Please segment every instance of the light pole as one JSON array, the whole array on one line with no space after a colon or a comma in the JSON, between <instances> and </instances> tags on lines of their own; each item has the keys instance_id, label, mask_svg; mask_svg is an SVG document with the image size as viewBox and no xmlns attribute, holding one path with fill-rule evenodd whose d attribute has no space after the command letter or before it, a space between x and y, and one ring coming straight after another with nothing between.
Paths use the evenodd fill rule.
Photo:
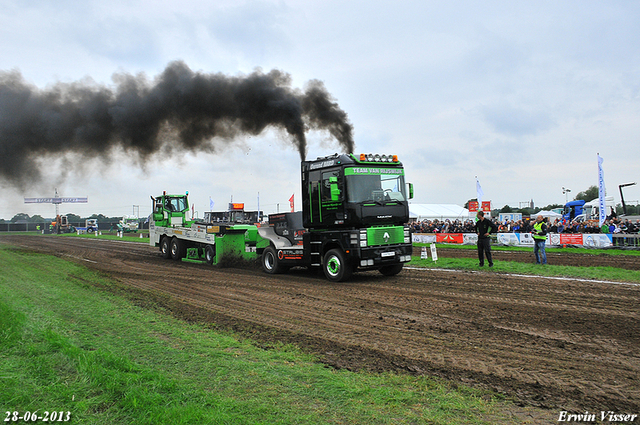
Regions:
<instances>
[{"instance_id":1,"label":"light pole","mask_svg":"<svg viewBox=\"0 0 640 425\"><path fill-rule=\"evenodd\" d=\"M621 184L619 185L619 189L621 197L621 200L623 208L623 214L625 215L627 214L625 201L624 200L622 188L624 187L636 185L636 182L630 182L632 183Z\"/></svg>"},{"instance_id":2,"label":"light pole","mask_svg":"<svg viewBox=\"0 0 640 425\"><path fill-rule=\"evenodd\" d=\"M563 194L565 194L565 204L568 203L568 193L572 191L568 188L562 187Z\"/></svg>"}]
</instances>

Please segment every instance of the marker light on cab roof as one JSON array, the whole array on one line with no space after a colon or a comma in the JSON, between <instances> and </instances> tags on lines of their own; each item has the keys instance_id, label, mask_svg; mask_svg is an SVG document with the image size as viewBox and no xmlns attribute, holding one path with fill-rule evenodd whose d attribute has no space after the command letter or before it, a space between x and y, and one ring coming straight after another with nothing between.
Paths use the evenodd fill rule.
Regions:
<instances>
[{"instance_id":1,"label":"marker light on cab roof","mask_svg":"<svg viewBox=\"0 0 640 425\"><path fill-rule=\"evenodd\" d=\"M391 162L395 163L399 162L397 155L391 155L367 154L361 153L359 156L360 161L365 162Z\"/></svg>"}]
</instances>

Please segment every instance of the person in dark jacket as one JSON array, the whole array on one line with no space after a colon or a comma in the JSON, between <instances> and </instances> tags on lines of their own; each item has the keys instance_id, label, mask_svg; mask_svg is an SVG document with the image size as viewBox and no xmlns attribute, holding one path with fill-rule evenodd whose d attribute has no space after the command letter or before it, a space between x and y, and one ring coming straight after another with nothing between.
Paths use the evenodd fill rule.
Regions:
<instances>
[{"instance_id":1,"label":"person in dark jacket","mask_svg":"<svg viewBox=\"0 0 640 425\"><path fill-rule=\"evenodd\" d=\"M484 257L486 257L489 267L493 267L493 262L491 252L491 243L490 234L491 232L495 233L497 231L497 227L491 220L484 218L484 212L478 210L477 217L478 219L475 225L475 230L478 235L478 240L477 244L478 250L479 266L484 267Z\"/></svg>"}]
</instances>

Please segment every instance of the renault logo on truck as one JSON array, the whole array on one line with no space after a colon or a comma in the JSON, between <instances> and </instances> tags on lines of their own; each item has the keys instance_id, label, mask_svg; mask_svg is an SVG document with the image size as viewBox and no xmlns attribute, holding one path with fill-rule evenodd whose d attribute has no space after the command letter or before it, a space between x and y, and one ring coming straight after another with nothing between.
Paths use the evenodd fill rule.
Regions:
<instances>
[{"instance_id":1,"label":"renault logo on truck","mask_svg":"<svg viewBox=\"0 0 640 425\"><path fill-rule=\"evenodd\" d=\"M390 237L389 233L387 232L385 232L383 236L383 239L386 244L389 241Z\"/></svg>"}]
</instances>

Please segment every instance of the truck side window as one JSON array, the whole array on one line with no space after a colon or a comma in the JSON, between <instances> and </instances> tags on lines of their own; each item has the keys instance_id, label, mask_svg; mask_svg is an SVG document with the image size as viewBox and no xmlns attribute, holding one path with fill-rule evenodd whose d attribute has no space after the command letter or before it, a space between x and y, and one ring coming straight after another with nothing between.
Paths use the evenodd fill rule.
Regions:
<instances>
[{"instance_id":1,"label":"truck side window","mask_svg":"<svg viewBox=\"0 0 640 425\"><path fill-rule=\"evenodd\" d=\"M342 196L341 183L339 177L339 171L331 171L322 173L321 196L323 201L329 202L342 200Z\"/></svg>"}]
</instances>

